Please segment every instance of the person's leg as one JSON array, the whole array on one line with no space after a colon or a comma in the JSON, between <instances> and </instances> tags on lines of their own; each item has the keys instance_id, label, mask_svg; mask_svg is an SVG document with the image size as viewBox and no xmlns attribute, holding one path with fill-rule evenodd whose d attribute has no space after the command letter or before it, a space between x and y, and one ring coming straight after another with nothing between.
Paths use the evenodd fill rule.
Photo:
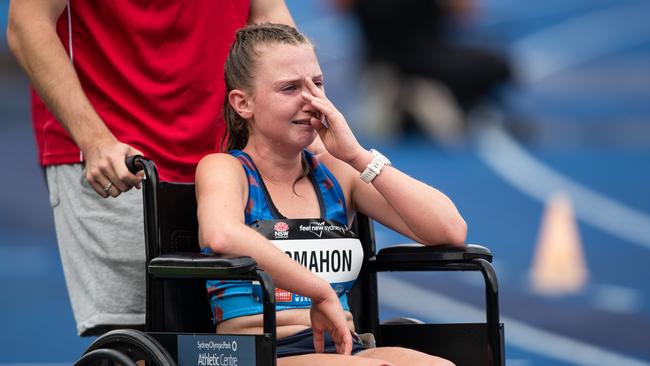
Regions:
<instances>
[{"instance_id":1,"label":"person's leg","mask_svg":"<svg viewBox=\"0 0 650 366\"><path fill-rule=\"evenodd\" d=\"M410 349L399 347L378 347L365 350L357 353L355 357L377 359L385 360L397 366L454 366L453 363L445 359Z\"/></svg>"},{"instance_id":2,"label":"person's leg","mask_svg":"<svg viewBox=\"0 0 650 366\"><path fill-rule=\"evenodd\" d=\"M305 354L307 355L292 356L279 358L277 362L278 366L311 366L334 365L357 366L393 366L394 364L381 359L375 359L368 357L347 356L335 354Z\"/></svg>"},{"instance_id":3,"label":"person's leg","mask_svg":"<svg viewBox=\"0 0 650 366\"><path fill-rule=\"evenodd\" d=\"M144 324L145 274L145 257L141 191L133 189L115 198L102 199L86 182L82 164L49 166L46 172L60 253L69 294L79 335L97 334L96 330L122 326Z\"/></svg>"},{"instance_id":4,"label":"person's leg","mask_svg":"<svg viewBox=\"0 0 650 366\"><path fill-rule=\"evenodd\" d=\"M461 107L466 110L475 102L485 97L498 85L507 81L511 78L511 70L509 62L506 58L495 52L478 48L441 42L429 42L423 38L418 45L413 47L414 51L410 54L400 54L401 60L400 64L405 74L434 79L443 84L452 92Z\"/></svg>"}]
</instances>

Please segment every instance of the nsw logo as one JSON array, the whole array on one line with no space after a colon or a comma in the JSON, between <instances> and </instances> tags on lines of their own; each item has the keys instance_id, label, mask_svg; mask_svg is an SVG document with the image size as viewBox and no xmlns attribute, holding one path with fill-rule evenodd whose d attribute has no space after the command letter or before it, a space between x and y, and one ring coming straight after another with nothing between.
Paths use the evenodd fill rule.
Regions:
<instances>
[{"instance_id":1,"label":"nsw logo","mask_svg":"<svg viewBox=\"0 0 650 366\"><path fill-rule=\"evenodd\" d=\"M275 223L273 228L274 230L274 234L275 238L288 238L289 230L289 225L286 223L281 221L276 223Z\"/></svg>"}]
</instances>

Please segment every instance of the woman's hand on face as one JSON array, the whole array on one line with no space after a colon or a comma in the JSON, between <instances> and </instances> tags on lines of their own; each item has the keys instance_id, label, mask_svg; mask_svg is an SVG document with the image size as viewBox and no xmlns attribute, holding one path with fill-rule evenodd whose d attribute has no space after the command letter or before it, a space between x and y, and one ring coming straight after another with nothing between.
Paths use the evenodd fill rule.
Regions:
<instances>
[{"instance_id":1,"label":"woman's hand on face","mask_svg":"<svg viewBox=\"0 0 650 366\"><path fill-rule=\"evenodd\" d=\"M331 155L339 159L348 163L352 161L358 155L359 151L363 149L356 139L354 135L349 127L345 118L325 95L324 91L317 86L309 76L305 81L309 92L302 91L302 97L314 107L319 112L320 118L312 117L310 121L312 125L317 131L325 147Z\"/></svg>"},{"instance_id":2,"label":"woman's hand on face","mask_svg":"<svg viewBox=\"0 0 650 366\"><path fill-rule=\"evenodd\" d=\"M336 294L332 291L331 295L320 301L313 301L310 310L310 315L313 334L314 348L317 353L324 353L324 331L329 332L335 344L337 354L351 355L352 346L352 339L345 315Z\"/></svg>"}]
</instances>

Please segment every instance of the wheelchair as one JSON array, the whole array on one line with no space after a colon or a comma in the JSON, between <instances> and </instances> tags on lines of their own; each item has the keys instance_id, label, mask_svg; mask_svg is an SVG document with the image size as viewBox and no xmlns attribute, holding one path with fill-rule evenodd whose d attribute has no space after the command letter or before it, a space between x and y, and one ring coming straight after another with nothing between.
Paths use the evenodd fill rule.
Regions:
<instances>
[{"instance_id":1,"label":"wheelchair","mask_svg":"<svg viewBox=\"0 0 650 366\"><path fill-rule=\"evenodd\" d=\"M113 330L97 338L74 365L116 365L128 366L141 365L182 366L190 365L249 366L276 365L275 288L271 277L256 266L255 261L249 257L206 255L199 252L194 184L159 181L154 161L138 156L127 159L127 165L132 172L144 170L143 193L146 258L146 320L144 332L132 329ZM403 346L449 359L459 366L504 365L504 328L499 318L497 277L491 263L492 253L483 246L470 244L463 248L450 246L396 245L376 252L372 220L359 214L351 229L358 234L364 247L364 263L354 288L348 295L357 333L374 333L377 346ZM486 323L427 324L408 318L400 318L379 324L377 273L388 271L469 271L481 271L485 282ZM263 292L263 334L249 335L216 334L205 286L205 279L260 281Z\"/></svg>"}]
</instances>

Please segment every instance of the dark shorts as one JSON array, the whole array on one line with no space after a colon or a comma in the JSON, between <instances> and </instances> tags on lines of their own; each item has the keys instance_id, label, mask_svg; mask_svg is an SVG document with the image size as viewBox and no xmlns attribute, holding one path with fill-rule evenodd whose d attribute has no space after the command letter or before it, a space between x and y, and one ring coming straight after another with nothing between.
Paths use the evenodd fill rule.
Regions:
<instances>
[{"instance_id":1,"label":"dark shorts","mask_svg":"<svg viewBox=\"0 0 650 366\"><path fill-rule=\"evenodd\" d=\"M284 338L278 340L277 345L277 358L283 357L315 353L313 342L313 336L312 329L310 328L305 330ZM335 343L327 332L325 332L324 343L324 347L325 353L336 353ZM358 338L353 335L352 352L353 355L365 349L364 345Z\"/></svg>"}]
</instances>

